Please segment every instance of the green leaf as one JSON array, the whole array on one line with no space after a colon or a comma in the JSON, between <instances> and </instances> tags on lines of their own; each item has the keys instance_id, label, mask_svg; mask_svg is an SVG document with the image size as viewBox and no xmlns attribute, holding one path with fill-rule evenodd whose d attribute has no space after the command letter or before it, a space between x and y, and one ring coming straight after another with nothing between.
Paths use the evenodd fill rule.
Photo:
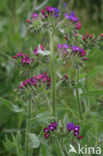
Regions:
<instances>
[{"instance_id":1,"label":"green leaf","mask_svg":"<svg viewBox=\"0 0 103 156\"><path fill-rule=\"evenodd\" d=\"M90 122L86 124L85 124L83 128L81 130L81 136L85 136L85 135L92 125L92 123Z\"/></svg>"},{"instance_id":2,"label":"green leaf","mask_svg":"<svg viewBox=\"0 0 103 156\"><path fill-rule=\"evenodd\" d=\"M1 103L0 107L2 105L6 106L12 111L16 113L23 112L23 109L21 109L16 105L15 105L9 101L1 97L0 98L0 105Z\"/></svg>"},{"instance_id":3,"label":"green leaf","mask_svg":"<svg viewBox=\"0 0 103 156\"><path fill-rule=\"evenodd\" d=\"M103 71L103 66L98 66L94 68L94 69L87 73L84 73L80 74L79 78L81 79L82 78L86 77L87 79L90 78L98 73Z\"/></svg>"},{"instance_id":4,"label":"green leaf","mask_svg":"<svg viewBox=\"0 0 103 156\"><path fill-rule=\"evenodd\" d=\"M80 95L84 97L92 96L96 97L94 96L99 96L103 95L103 90L94 90L96 91L91 91L85 92L81 94Z\"/></svg>"},{"instance_id":5,"label":"green leaf","mask_svg":"<svg viewBox=\"0 0 103 156\"><path fill-rule=\"evenodd\" d=\"M37 134L30 133L29 136L30 141L29 142L29 147L32 149L38 148L40 144L39 138L35 135Z\"/></svg>"}]
</instances>

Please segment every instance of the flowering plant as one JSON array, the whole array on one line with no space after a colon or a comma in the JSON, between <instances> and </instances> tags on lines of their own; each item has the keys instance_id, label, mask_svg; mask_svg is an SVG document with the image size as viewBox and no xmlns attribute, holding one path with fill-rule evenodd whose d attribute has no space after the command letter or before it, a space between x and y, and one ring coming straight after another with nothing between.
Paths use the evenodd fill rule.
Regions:
<instances>
[{"instance_id":1,"label":"flowering plant","mask_svg":"<svg viewBox=\"0 0 103 156\"><path fill-rule=\"evenodd\" d=\"M28 26L31 33L35 33L43 31L44 35L49 36L48 43L49 41L50 45L45 46L41 43L32 48L30 55L22 52L17 53L13 58L15 66L21 70L23 79L18 86L17 93L17 98L21 104L20 107L16 105L16 109L11 103L12 111L16 112L17 109L20 115L18 130L16 135L12 134L10 139L8 136L5 137L4 146L6 150L13 154L24 156L29 156L38 154L42 156L51 155L69 155L68 145L72 143L76 148L79 143L85 143L85 138L88 137L89 129L91 128L92 122L96 121L96 120L90 111L91 108L88 101L85 97L93 95L100 93L100 91L86 91L86 80L89 75L85 73L81 73L85 67L88 60L89 55L94 47L103 49L102 40L103 42L103 34L100 34L99 37L88 33L83 36L79 32L82 26L81 23L77 17L74 12L69 13L61 14L60 9L50 6L43 8L39 14L35 12L30 19L27 19ZM65 103L65 100L61 91L66 87L68 94L73 100L74 106L71 105L71 101L72 100L68 101L69 105ZM60 72L60 68L69 64L69 67L65 70ZM74 76L67 73L73 68ZM63 43L59 41L58 37L63 38ZM93 116L93 120L87 121L87 118L92 118ZM22 130L22 125L26 126L24 130ZM61 114L60 109L65 111ZM26 72L24 74L24 67ZM60 95L62 96L60 101ZM103 92L101 90L101 95ZM11 150L14 148L15 150ZM21 132L24 131L25 133Z\"/></svg>"}]
</instances>

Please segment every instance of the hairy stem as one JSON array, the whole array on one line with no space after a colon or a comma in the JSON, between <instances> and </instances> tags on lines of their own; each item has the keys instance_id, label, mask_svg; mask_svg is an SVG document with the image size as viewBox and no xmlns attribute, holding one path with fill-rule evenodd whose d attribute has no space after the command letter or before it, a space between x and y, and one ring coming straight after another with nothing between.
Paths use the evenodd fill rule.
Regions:
<instances>
[{"instance_id":1,"label":"hairy stem","mask_svg":"<svg viewBox=\"0 0 103 156\"><path fill-rule=\"evenodd\" d=\"M79 115L80 119L82 120L83 119L82 114L81 105L80 101L79 88L76 88L76 92L77 104ZM76 71L76 83L80 82L79 81L79 68L77 68Z\"/></svg>"},{"instance_id":2,"label":"hairy stem","mask_svg":"<svg viewBox=\"0 0 103 156\"><path fill-rule=\"evenodd\" d=\"M28 110L28 114L26 126L26 133L25 146L25 156L29 156L29 136L31 125L31 121L30 123L31 119L30 121L31 117L32 111L32 100L29 101Z\"/></svg>"},{"instance_id":3,"label":"hairy stem","mask_svg":"<svg viewBox=\"0 0 103 156\"><path fill-rule=\"evenodd\" d=\"M50 58L51 72L51 77L52 81L51 86L51 94L52 108L53 113L54 117L56 114L56 110L54 109L56 109L55 105L56 95L55 96L56 92L56 88L55 75L54 62L54 50L53 37L53 30L51 30L50 33Z\"/></svg>"}]
</instances>

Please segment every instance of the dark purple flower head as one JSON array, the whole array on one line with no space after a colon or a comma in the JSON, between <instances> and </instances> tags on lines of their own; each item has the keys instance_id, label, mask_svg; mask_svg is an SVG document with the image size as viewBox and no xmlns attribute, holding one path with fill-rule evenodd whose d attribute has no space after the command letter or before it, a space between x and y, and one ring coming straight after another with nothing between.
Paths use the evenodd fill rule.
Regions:
<instances>
[{"instance_id":1,"label":"dark purple flower head","mask_svg":"<svg viewBox=\"0 0 103 156\"><path fill-rule=\"evenodd\" d=\"M38 50L37 46L34 51L34 54L37 56L38 55L37 48Z\"/></svg>"},{"instance_id":2,"label":"dark purple flower head","mask_svg":"<svg viewBox=\"0 0 103 156\"><path fill-rule=\"evenodd\" d=\"M77 46L72 46L72 47L73 52L77 52L81 49Z\"/></svg>"},{"instance_id":3,"label":"dark purple flower head","mask_svg":"<svg viewBox=\"0 0 103 156\"><path fill-rule=\"evenodd\" d=\"M52 122L51 125L54 126L55 129L57 126L57 122Z\"/></svg>"},{"instance_id":4,"label":"dark purple flower head","mask_svg":"<svg viewBox=\"0 0 103 156\"><path fill-rule=\"evenodd\" d=\"M55 11L54 10L51 6L46 6L45 9L48 13L51 12Z\"/></svg>"},{"instance_id":5,"label":"dark purple flower head","mask_svg":"<svg viewBox=\"0 0 103 156\"><path fill-rule=\"evenodd\" d=\"M51 135L49 133L45 133L44 136L45 140L46 139Z\"/></svg>"},{"instance_id":6,"label":"dark purple flower head","mask_svg":"<svg viewBox=\"0 0 103 156\"><path fill-rule=\"evenodd\" d=\"M51 124L51 125L48 126L50 131L54 131L55 127L55 126Z\"/></svg>"},{"instance_id":7,"label":"dark purple flower head","mask_svg":"<svg viewBox=\"0 0 103 156\"><path fill-rule=\"evenodd\" d=\"M74 125L74 131L79 131L80 130L80 126L78 126Z\"/></svg>"},{"instance_id":8,"label":"dark purple flower head","mask_svg":"<svg viewBox=\"0 0 103 156\"><path fill-rule=\"evenodd\" d=\"M20 61L24 64L26 63L26 59L24 58Z\"/></svg>"},{"instance_id":9,"label":"dark purple flower head","mask_svg":"<svg viewBox=\"0 0 103 156\"><path fill-rule=\"evenodd\" d=\"M44 128L44 132L47 133L49 132L49 128Z\"/></svg>"},{"instance_id":10,"label":"dark purple flower head","mask_svg":"<svg viewBox=\"0 0 103 156\"><path fill-rule=\"evenodd\" d=\"M53 8L54 12L54 15L56 18L59 17L59 9L55 8Z\"/></svg>"},{"instance_id":11,"label":"dark purple flower head","mask_svg":"<svg viewBox=\"0 0 103 156\"><path fill-rule=\"evenodd\" d=\"M79 131L74 131L74 135L77 136L79 135Z\"/></svg>"},{"instance_id":12,"label":"dark purple flower head","mask_svg":"<svg viewBox=\"0 0 103 156\"><path fill-rule=\"evenodd\" d=\"M74 124L72 123L68 123L67 126L67 130L70 131L74 130Z\"/></svg>"}]
</instances>

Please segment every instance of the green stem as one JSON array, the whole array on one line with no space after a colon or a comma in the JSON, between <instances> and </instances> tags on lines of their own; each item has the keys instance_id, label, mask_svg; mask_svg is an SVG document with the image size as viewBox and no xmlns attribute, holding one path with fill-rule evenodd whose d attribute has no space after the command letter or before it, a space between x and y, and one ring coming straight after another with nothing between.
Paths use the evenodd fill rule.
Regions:
<instances>
[{"instance_id":1,"label":"green stem","mask_svg":"<svg viewBox=\"0 0 103 156\"><path fill-rule=\"evenodd\" d=\"M25 147L25 156L29 156L29 135L31 126L31 122L30 118L31 120L32 110L32 100L29 101L28 110L28 114L26 126L26 134Z\"/></svg>"},{"instance_id":2,"label":"green stem","mask_svg":"<svg viewBox=\"0 0 103 156\"><path fill-rule=\"evenodd\" d=\"M54 109L56 109L55 105L56 95L56 88L55 75L54 62L54 50L53 37L53 30L51 30L50 33L50 58L51 72L51 77L52 81L51 86L51 95L52 107L54 117L56 114L56 110Z\"/></svg>"},{"instance_id":3,"label":"green stem","mask_svg":"<svg viewBox=\"0 0 103 156\"><path fill-rule=\"evenodd\" d=\"M76 92L77 104L79 115L80 119L83 120L81 107L80 98L79 92L79 88L76 88ZM77 68L76 71L76 83L80 82L79 81L79 68Z\"/></svg>"}]
</instances>

